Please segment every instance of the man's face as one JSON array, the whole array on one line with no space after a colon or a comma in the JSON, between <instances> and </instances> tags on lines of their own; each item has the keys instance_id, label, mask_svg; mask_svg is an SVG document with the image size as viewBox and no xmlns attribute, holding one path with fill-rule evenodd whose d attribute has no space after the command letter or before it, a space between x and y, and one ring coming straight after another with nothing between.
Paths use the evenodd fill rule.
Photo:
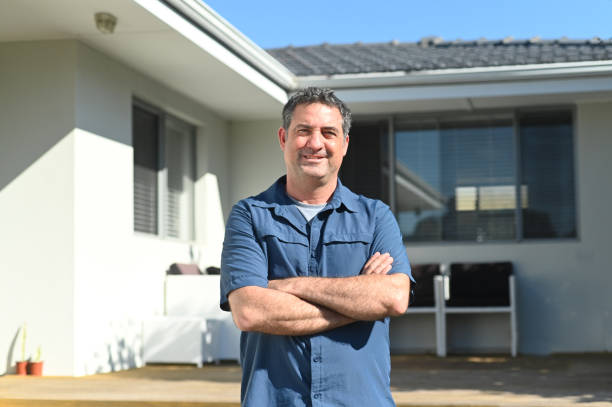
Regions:
<instances>
[{"instance_id":1,"label":"man's face","mask_svg":"<svg viewBox=\"0 0 612 407\"><path fill-rule=\"evenodd\" d=\"M344 136L342 128L342 116L337 108L318 103L296 106L288 129L281 128L278 133L280 145L284 153L284 158L287 168L288 176L292 177L297 180L307 177L319 179L324 183L336 178L343 158L347 151L349 138Z\"/></svg>"}]
</instances>

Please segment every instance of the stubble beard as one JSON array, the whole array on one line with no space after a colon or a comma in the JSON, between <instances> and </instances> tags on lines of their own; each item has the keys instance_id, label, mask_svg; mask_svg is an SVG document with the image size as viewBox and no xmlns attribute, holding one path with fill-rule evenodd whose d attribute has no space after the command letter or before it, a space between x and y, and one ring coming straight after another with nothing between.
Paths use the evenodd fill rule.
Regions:
<instances>
[{"instance_id":1,"label":"stubble beard","mask_svg":"<svg viewBox=\"0 0 612 407\"><path fill-rule=\"evenodd\" d=\"M333 176L334 170L329 161L329 157L325 152L324 154L318 153L318 154L308 150L303 150L298 153L296 169L297 169L301 179L305 181L308 179L311 180L316 180L320 183L324 183ZM325 157L319 162L308 162L303 156L305 155L322 155Z\"/></svg>"}]
</instances>

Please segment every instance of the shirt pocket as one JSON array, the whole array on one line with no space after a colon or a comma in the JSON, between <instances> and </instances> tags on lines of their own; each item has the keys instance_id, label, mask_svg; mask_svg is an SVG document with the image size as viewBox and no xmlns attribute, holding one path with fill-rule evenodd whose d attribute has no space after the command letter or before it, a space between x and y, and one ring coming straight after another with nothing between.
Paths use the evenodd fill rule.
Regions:
<instances>
[{"instance_id":1,"label":"shirt pocket","mask_svg":"<svg viewBox=\"0 0 612 407\"><path fill-rule=\"evenodd\" d=\"M257 238L261 242L267 257L268 265L268 279L279 279L307 275L308 242L308 238L287 225L271 223L259 228L257 232Z\"/></svg>"},{"instance_id":2,"label":"shirt pocket","mask_svg":"<svg viewBox=\"0 0 612 407\"><path fill-rule=\"evenodd\" d=\"M323 253L320 272L321 276L332 277L343 277L359 275L362 269L369 257L370 248L373 240L373 234L369 232L361 232L333 233L323 237L322 246Z\"/></svg>"}]
</instances>

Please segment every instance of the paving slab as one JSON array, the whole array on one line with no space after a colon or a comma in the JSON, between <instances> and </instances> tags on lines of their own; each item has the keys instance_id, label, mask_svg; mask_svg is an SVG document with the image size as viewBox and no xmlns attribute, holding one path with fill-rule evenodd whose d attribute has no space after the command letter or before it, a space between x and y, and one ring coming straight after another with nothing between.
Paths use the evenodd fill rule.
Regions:
<instances>
[{"instance_id":1,"label":"paving slab","mask_svg":"<svg viewBox=\"0 0 612 407\"><path fill-rule=\"evenodd\" d=\"M572 406L595 407L612 407L612 354L559 355L544 357L521 356L514 358L503 356L454 356L443 358L425 355L392 356L391 390L398 406L423 407L476 407L563 407ZM143 368L83 377L26 377L11 375L0 376L0 407L81 407L85 406L134 407L205 407L226 407L239 405L240 391L240 367L234 363L199 367L180 365L151 365Z\"/></svg>"}]
</instances>

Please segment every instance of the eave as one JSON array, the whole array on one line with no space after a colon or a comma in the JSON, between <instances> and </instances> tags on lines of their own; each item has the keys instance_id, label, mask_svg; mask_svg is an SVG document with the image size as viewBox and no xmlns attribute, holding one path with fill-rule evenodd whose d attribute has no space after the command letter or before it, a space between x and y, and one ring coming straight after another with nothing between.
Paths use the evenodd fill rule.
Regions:
<instances>
[{"instance_id":1,"label":"eave","mask_svg":"<svg viewBox=\"0 0 612 407\"><path fill-rule=\"evenodd\" d=\"M571 104L589 100L612 100L612 61L590 61L586 62L509 66L438 70L411 72L389 72L343 75L298 77L301 86L326 86L337 90L338 95L348 102L356 114L402 113L409 112L470 110L538 105Z\"/></svg>"},{"instance_id":2,"label":"eave","mask_svg":"<svg viewBox=\"0 0 612 407\"><path fill-rule=\"evenodd\" d=\"M32 0L6 0L0 3L0 42L29 41L40 41L60 39L74 39L200 103L224 118L235 120L277 117L280 109L287 99L287 89L291 88L293 76L256 45L246 39L215 13L205 7L198 7L196 0L55 0L51 2ZM94 22L94 14L100 11L111 13L119 19L114 34L103 34L97 31ZM217 32L225 31L225 35L214 35L211 27L216 27ZM192 7L189 15L183 10Z\"/></svg>"}]
</instances>

